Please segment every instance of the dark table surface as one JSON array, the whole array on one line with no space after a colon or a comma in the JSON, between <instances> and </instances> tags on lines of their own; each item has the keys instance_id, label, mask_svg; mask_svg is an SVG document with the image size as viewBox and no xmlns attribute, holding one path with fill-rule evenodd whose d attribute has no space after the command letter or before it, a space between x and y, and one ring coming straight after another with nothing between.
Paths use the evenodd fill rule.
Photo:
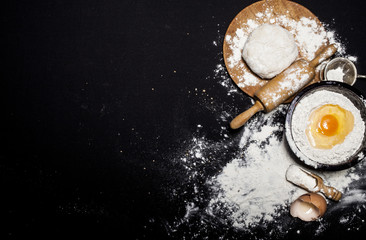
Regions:
<instances>
[{"instance_id":1,"label":"dark table surface","mask_svg":"<svg viewBox=\"0 0 366 240\"><path fill-rule=\"evenodd\" d=\"M59 0L55 1L9 1L0 9L3 26L3 59L1 83L3 91L1 105L3 122L1 131L3 140L0 165L1 207L1 238L40 237L105 236L117 236L124 239L236 239L247 237L261 239L303 237L293 232L275 237L259 231L258 236L249 235L228 225L213 222L204 224L196 216L183 223L187 203L195 199L194 186L202 186L200 199L209 199L209 191L204 190L204 182L210 177L217 175L232 158L242 132L229 130L228 123L233 116L252 104L250 98L240 91L228 96L228 87L222 87L222 78L229 78L225 70L217 75L217 65L223 65L222 48L224 34L234 16L253 1L236 0L178 1L170 0L156 1L104 0L72 1ZM362 1L350 0L297 1L310 10L324 23L329 25L347 47L347 53L357 57L357 67L360 73L366 73L365 25L366 21ZM227 151L210 153L213 159L218 154L217 160L200 167L200 176L192 180L177 159L188 149L192 137L204 137L214 144L224 137L230 139ZM365 208L361 211L362 224L347 230L338 226L336 219L319 237L332 236L338 239L366 232ZM354 86L366 94L366 83L360 80ZM232 114L223 120L218 117L224 110ZM304 233L304 240L311 233Z\"/></svg>"}]
</instances>

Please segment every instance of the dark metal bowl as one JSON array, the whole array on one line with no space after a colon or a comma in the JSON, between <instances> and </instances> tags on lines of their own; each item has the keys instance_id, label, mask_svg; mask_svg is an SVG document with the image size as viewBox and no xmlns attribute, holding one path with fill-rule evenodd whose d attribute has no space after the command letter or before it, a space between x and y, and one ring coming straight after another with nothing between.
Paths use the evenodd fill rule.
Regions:
<instances>
[{"instance_id":1,"label":"dark metal bowl","mask_svg":"<svg viewBox=\"0 0 366 240\"><path fill-rule=\"evenodd\" d=\"M297 146L293 138L292 133L292 116L295 109L298 103L305 97L310 94L320 90L324 90L331 91L342 94L346 97L359 109L361 114L362 119L366 124L366 115L365 98L362 93L353 87L347 84L341 82L329 81L323 81L308 86L298 93L291 103L288 109L287 116L286 114L285 131L286 139L290 148L299 160L309 167L320 170L340 170L348 168L363 160L366 155L366 129L364 133L359 133L364 135L362 143L359 149L350 157L339 163L335 164L326 164L317 162L304 155Z\"/></svg>"}]
</instances>

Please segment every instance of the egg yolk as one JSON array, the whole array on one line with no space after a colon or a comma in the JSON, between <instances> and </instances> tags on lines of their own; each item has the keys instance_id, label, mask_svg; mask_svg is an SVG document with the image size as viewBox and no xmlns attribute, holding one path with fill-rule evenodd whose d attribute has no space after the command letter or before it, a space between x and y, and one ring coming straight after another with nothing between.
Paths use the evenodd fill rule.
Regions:
<instances>
[{"instance_id":1,"label":"egg yolk","mask_svg":"<svg viewBox=\"0 0 366 240\"><path fill-rule=\"evenodd\" d=\"M354 118L353 114L349 111L343 108L338 105L329 104L325 104L314 110L312 112L309 117L308 124L305 132L310 143L314 148L325 149L332 149L335 145L343 143L347 135L353 130L354 124Z\"/></svg>"},{"instance_id":2,"label":"egg yolk","mask_svg":"<svg viewBox=\"0 0 366 240\"><path fill-rule=\"evenodd\" d=\"M323 116L320 121L316 130L316 132L321 133L326 136L332 136L336 134L338 127L338 122L337 118L333 115L328 114L328 115Z\"/></svg>"}]
</instances>

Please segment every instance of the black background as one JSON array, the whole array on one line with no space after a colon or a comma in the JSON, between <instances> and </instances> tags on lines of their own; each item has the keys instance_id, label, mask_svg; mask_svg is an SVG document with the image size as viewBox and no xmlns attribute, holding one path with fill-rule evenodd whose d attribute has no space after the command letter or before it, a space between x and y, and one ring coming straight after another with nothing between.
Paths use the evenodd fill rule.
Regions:
<instances>
[{"instance_id":1,"label":"black background","mask_svg":"<svg viewBox=\"0 0 366 240\"><path fill-rule=\"evenodd\" d=\"M1 202L0 209L2 238L76 236L116 236L126 239L163 239L167 238L188 239L208 237L212 239L235 239L242 236L234 230L213 229L195 237L195 228L180 229L179 233L172 233L164 222L175 221L184 215L187 196L171 198L166 190L182 188L186 181L181 169L170 159L185 141L196 133L198 124L205 126L203 134L214 142L222 137L219 133L222 123L218 123L215 116L220 109L205 108L205 98L193 95L195 91L209 93L215 104L225 111L225 106L236 106L230 111L235 115L250 105L250 99L244 93L236 97L228 96L227 91L212 76L217 64L222 62L222 43L225 32L234 16L254 1L223 0L201 1L190 0L180 1L152 1L106 0L72 1L57 0L53 1L10 1L1 8L3 64L1 70L2 146L0 166ZM359 73L366 73L365 25L366 21L362 1L314 0L310 1L296 1L312 11L321 21L329 24L346 44L348 54L358 57L357 66ZM207 177L217 174L231 157L228 151L221 161L204 170ZM339 238L365 232L365 223L358 231L342 233L336 226L326 233ZM354 86L366 94L366 84L359 80ZM229 138L237 139L241 132L227 130Z\"/></svg>"}]
</instances>

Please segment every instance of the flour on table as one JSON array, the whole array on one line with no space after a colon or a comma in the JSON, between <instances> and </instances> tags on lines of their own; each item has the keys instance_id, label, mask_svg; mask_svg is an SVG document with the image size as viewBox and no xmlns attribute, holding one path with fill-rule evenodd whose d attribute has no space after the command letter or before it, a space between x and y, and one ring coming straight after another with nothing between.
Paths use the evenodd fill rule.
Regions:
<instances>
[{"instance_id":1,"label":"flour on table","mask_svg":"<svg viewBox=\"0 0 366 240\"><path fill-rule=\"evenodd\" d=\"M238 234L238 238L249 239L258 239L256 233L264 233L267 239L278 239L290 232L300 234L308 229L302 228L295 219L289 216L289 204L306 191L288 182L285 177L286 170L292 164L297 164L283 137L285 113L287 109L287 105L282 105L268 114L259 113L255 116L242 128L238 134L233 134L227 130L228 125L238 108L236 104L223 100L222 105L215 101L214 106L218 110L213 113L221 127L218 132L222 139L214 141L204 136L194 133L192 137L185 140L175 156L166 159L180 166L184 169L179 174L187 179L177 188L166 188L167 193L175 200L183 205L181 218L168 221L164 225L170 237L180 239L210 239L215 235L219 239L226 239L227 234L234 232ZM334 216L343 215L339 220L340 226L348 231L356 231L359 227L364 225L366 209L365 187L366 177L363 170L366 166L366 159L353 167L342 171L330 172L311 171L324 178L324 184L332 186L344 193L338 204L328 200L328 210L322 219L311 223L315 235L322 234L328 230L330 222L334 222ZM313 20L309 20L309 26L304 26L308 20L304 19L297 26L302 28L301 37L296 40L306 42L308 57L314 56L316 47L326 35L331 43L336 43L338 47L338 54L345 55L345 46L336 40L336 33L322 29L320 35L309 36L309 42L305 39L307 30L312 27ZM245 95L237 88L225 69L223 58L217 58L217 64L208 78L221 87L233 98L241 98ZM227 64L233 66L241 65L241 51L247 37L242 30L238 29L236 33L223 39L221 34L212 45L217 51L217 46L221 46L222 41L230 41L233 52ZM239 87L259 84L256 77L250 72L243 71ZM246 28L253 29L259 25L252 19L246 23ZM270 11L256 15L258 17L269 17ZM213 170L221 170L215 174L206 174ZM198 130L208 127L201 123ZM356 60L356 57L347 56ZM154 218L151 222L158 221ZM269 21L273 24L274 20Z\"/></svg>"},{"instance_id":2,"label":"flour on table","mask_svg":"<svg viewBox=\"0 0 366 240\"><path fill-rule=\"evenodd\" d=\"M169 225L172 234L183 228L198 225L193 231L196 238L204 239L213 228L233 227L239 232L255 237L256 229L260 228L271 239L272 234L285 235L289 231L302 231L296 229L296 220L289 215L289 207L291 202L307 191L294 185L286 180L286 172L289 166L298 164L293 154L286 144L284 137L284 119L288 105L281 105L270 113L259 113L255 116L242 128L239 138L224 138L220 141L214 142L204 137L193 137L184 153L176 159L184 168L193 188L191 193L195 197L185 199L186 204L184 216ZM311 171L324 179L324 184L333 186L344 194L338 204L328 200L328 210L322 219L313 223L316 235L326 231L330 222L334 221L334 215L345 209L350 209L350 214L358 218L345 216L342 220L342 226L359 226L363 224L366 207L365 193L362 189L366 180L363 169L366 165L366 161L362 161L354 167L345 170L331 172ZM219 173L211 177L202 174L205 167L211 168L214 162L218 162L231 154L236 145L236 149L230 161L223 165ZM229 120L225 119L222 124L227 124ZM306 170L310 170L305 167L300 166ZM217 154L214 158L211 154ZM187 189L183 193L187 195ZM359 209L355 212L351 209Z\"/></svg>"},{"instance_id":3,"label":"flour on table","mask_svg":"<svg viewBox=\"0 0 366 240\"><path fill-rule=\"evenodd\" d=\"M221 174L210 180L214 186L218 193L210 202L208 208L208 212L213 215L218 214L222 208L226 209L226 213L229 217L234 227L245 229L273 221L282 214L288 211L288 205L305 191L288 182L285 177L288 167L293 164L296 164L296 160L287 146L282 136L284 124L275 120L278 115L285 114L286 106L281 106L269 114L265 114L248 123L245 128L239 145L243 150L241 157L233 159L233 161L226 165ZM346 189L353 180L357 179L357 175L351 175L352 169L348 171L344 171L328 173L324 179L333 186L341 191ZM323 172L315 172L323 177Z\"/></svg>"}]
</instances>

